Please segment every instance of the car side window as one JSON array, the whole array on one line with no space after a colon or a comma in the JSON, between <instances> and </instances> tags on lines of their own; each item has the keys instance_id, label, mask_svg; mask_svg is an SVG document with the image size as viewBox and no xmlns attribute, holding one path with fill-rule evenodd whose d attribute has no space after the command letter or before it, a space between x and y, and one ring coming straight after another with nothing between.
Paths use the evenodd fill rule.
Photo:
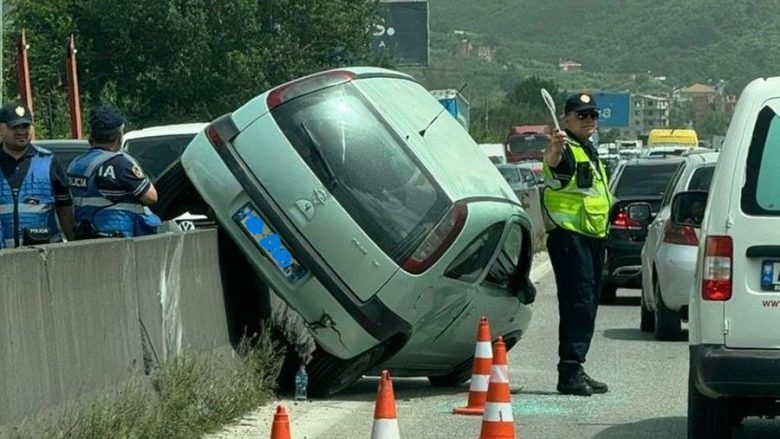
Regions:
<instances>
[{"instance_id":1,"label":"car side window","mask_svg":"<svg viewBox=\"0 0 780 439\"><path fill-rule=\"evenodd\" d=\"M486 267L491 257L494 253L503 232L505 223L495 223L488 228L466 246L445 271L444 276L468 283L474 283Z\"/></svg>"},{"instance_id":2,"label":"car side window","mask_svg":"<svg viewBox=\"0 0 780 439\"><path fill-rule=\"evenodd\" d=\"M491 266L483 283L502 288L507 288L517 268L519 262L522 249L523 241L522 227L517 223L511 223L507 235L495 260Z\"/></svg>"},{"instance_id":3,"label":"car side window","mask_svg":"<svg viewBox=\"0 0 780 439\"><path fill-rule=\"evenodd\" d=\"M679 168L668 185L661 203L660 208L666 207L671 201L672 197L674 194L674 190L677 185L679 180L684 172L686 168L686 164L684 162Z\"/></svg>"}]
</instances>

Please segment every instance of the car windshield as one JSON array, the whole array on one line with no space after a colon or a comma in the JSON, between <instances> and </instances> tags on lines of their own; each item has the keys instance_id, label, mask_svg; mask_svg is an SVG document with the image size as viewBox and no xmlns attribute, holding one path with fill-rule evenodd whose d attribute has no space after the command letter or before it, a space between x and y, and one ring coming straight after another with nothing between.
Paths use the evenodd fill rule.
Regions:
<instances>
[{"instance_id":1,"label":"car windshield","mask_svg":"<svg viewBox=\"0 0 780 439\"><path fill-rule=\"evenodd\" d=\"M636 197L662 197L666 188L678 167L680 162L673 162L669 163L626 165L620 175L615 188L614 195L619 198Z\"/></svg>"},{"instance_id":2,"label":"car windshield","mask_svg":"<svg viewBox=\"0 0 780 439\"><path fill-rule=\"evenodd\" d=\"M451 204L432 178L408 153L403 143L368 104L352 84L345 84L305 95L275 109L272 114L289 141L313 171L331 190L337 200L368 235L392 258L400 257L427 235Z\"/></svg>"},{"instance_id":3,"label":"car windshield","mask_svg":"<svg viewBox=\"0 0 780 439\"><path fill-rule=\"evenodd\" d=\"M130 156L136 159L149 177L154 182L167 167L180 158L184 150L196 134L191 134L169 135L141 138L127 140L124 148Z\"/></svg>"},{"instance_id":4,"label":"car windshield","mask_svg":"<svg viewBox=\"0 0 780 439\"><path fill-rule=\"evenodd\" d=\"M543 150L549 142L548 137L543 135L522 135L509 138L509 150L513 153L538 152Z\"/></svg>"}]
</instances>

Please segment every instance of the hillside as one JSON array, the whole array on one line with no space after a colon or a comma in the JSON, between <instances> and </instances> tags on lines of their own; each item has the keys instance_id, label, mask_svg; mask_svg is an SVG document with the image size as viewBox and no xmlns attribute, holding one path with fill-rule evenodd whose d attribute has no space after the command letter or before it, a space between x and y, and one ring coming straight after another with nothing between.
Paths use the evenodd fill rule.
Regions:
<instances>
[{"instance_id":1,"label":"hillside","mask_svg":"<svg viewBox=\"0 0 780 439\"><path fill-rule=\"evenodd\" d=\"M522 67L530 73L539 73L546 70L553 74L559 59L570 59L582 63L585 82L605 80L611 83L633 74L640 73L646 76L666 76L669 87L722 79L727 81L727 92L736 93L752 78L780 74L780 19L780 2L773 0L744 0L737 2L722 0L577 0L558 0L551 2L532 0L429 0L432 41L432 69L441 69L451 51L441 45L454 30L466 31L495 48L494 68L484 65L478 68L500 83L502 74L492 70Z\"/></svg>"}]
</instances>

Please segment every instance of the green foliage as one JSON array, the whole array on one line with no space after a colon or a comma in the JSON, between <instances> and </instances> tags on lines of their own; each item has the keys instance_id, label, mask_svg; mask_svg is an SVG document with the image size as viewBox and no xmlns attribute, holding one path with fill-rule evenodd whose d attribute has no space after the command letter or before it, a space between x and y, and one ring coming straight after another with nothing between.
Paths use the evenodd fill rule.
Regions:
<instances>
[{"instance_id":1,"label":"green foliage","mask_svg":"<svg viewBox=\"0 0 780 439\"><path fill-rule=\"evenodd\" d=\"M240 363L236 366L226 366L207 358L178 357L163 365L153 374L150 386L148 377L134 376L120 394L104 398L84 408L71 417L59 422L28 425L16 429L11 437L15 439L38 438L60 439L73 437L96 438L120 437L125 438L183 438L200 437L203 433L218 430L222 425L271 400L276 377L281 367L280 349L268 335L261 335L250 344L245 338L239 347ZM271 334L267 329L262 334Z\"/></svg>"},{"instance_id":2,"label":"green foliage","mask_svg":"<svg viewBox=\"0 0 780 439\"><path fill-rule=\"evenodd\" d=\"M27 29L34 101L53 101L50 112L62 112L66 109L62 70L66 38L73 33L76 39L80 86L85 110L109 94L127 115L133 128L148 125L210 120L237 107L271 87L303 75L337 66L374 63L369 52L370 26L376 21L376 3L345 0L138 0L131 2L116 0L18 0L12 16L13 32L7 33L6 44L12 44L18 30ZM63 126L47 127L56 120L39 116L38 120L52 136L64 134Z\"/></svg>"}]
</instances>

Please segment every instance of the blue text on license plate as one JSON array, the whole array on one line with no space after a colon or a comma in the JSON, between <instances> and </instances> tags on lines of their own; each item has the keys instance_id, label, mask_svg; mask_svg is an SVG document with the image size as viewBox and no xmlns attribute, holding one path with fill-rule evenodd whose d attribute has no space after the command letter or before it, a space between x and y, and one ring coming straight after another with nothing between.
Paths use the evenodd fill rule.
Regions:
<instances>
[{"instance_id":1,"label":"blue text on license plate","mask_svg":"<svg viewBox=\"0 0 780 439\"><path fill-rule=\"evenodd\" d=\"M763 290L780 291L780 261L768 260L764 260L762 264L761 281L761 286Z\"/></svg>"},{"instance_id":2,"label":"blue text on license plate","mask_svg":"<svg viewBox=\"0 0 780 439\"><path fill-rule=\"evenodd\" d=\"M307 271L293 256L283 243L279 234L275 232L265 220L253 209L251 205L247 204L238 210L233 216L234 219L253 240L260 249L277 267L287 279L290 283L295 283L305 275Z\"/></svg>"}]
</instances>

